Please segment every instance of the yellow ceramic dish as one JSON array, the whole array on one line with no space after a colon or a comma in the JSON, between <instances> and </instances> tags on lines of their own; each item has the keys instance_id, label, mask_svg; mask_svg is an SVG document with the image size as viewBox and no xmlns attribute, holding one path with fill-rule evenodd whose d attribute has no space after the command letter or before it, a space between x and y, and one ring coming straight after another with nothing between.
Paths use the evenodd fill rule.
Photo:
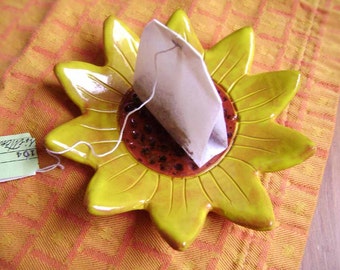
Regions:
<instances>
[{"instance_id":1,"label":"yellow ceramic dish","mask_svg":"<svg viewBox=\"0 0 340 270\"><path fill-rule=\"evenodd\" d=\"M208 212L213 211L240 225L259 230L271 230L274 226L274 215L271 201L260 179L260 172L270 172L285 169L300 163L312 155L314 151L313 143L306 137L295 131L277 124L274 120L294 96L298 88L300 76L297 71L282 71L251 75L247 74L250 68L254 50L254 36L251 28L243 28L233 33L208 50L204 50L193 30L186 14L179 9L168 21L167 26L178 33L195 47L203 57L213 80L225 89L236 109L238 119L234 142L224 156L207 171L194 176L178 178L155 172L137 161L130 153L123 142L113 153L104 157L95 156L87 145L82 144L70 149L75 143L82 141L91 144L96 153L106 153L114 147L120 131L117 115L119 105L124 95L132 86L139 39L127 26L113 17L106 19L104 27L104 40L106 59L106 66L100 66L79 62L59 63L55 69L55 73L71 99L82 110L82 115L53 130L46 138L46 146L53 151L67 150L63 155L73 160L93 167L96 171L87 189L85 201L90 213L97 215L110 215L140 209L148 211L152 219L164 237L172 247L181 250L186 249L195 239L204 225Z\"/></svg>"}]
</instances>

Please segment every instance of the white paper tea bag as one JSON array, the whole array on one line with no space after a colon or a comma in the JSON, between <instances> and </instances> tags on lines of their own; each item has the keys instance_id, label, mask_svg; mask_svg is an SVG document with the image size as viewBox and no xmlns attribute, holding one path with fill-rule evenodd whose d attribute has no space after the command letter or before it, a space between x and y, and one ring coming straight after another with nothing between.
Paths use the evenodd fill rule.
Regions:
<instances>
[{"instance_id":1,"label":"white paper tea bag","mask_svg":"<svg viewBox=\"0 0 340 270\"><path fill-rule=\"evenodd\" d=\"M145 28L142 34L137 57L133 89L143 102L151 96L153 87L157 78L154 98L146 105L149 110L200 168L213 157L227 148L227 134L223 111L222 102L218 94L201 55L179 35L154 19ZM175 44L179 45L173 48ZM158 53L167 50L166 52Z\"/></svg>"}]
</instances>

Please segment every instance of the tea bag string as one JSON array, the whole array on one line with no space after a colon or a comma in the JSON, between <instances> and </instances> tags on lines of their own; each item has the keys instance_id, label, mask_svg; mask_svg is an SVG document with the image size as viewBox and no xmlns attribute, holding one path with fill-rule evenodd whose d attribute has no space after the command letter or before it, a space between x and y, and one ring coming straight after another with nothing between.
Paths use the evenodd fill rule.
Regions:
<instances>
[{"instance_id":1,"label":"tea bag string","mask_svg":"<svg viewBox=\"0 0 340 270\"><path fill-rule=\"evenodd\" d=\"M79 141L68 148L61 151L54 151L46 148L47 153L57 158L57 163L49 166L39 170L42 170L42 172L51 170L57 167L61 167L60 159L54 155L61 155L73 150L80 145L86 145L90 150L93 155L98 158L104 157L109 155L116 151L122 141L124 131L126 127L129 117L134 113L140 110L145 106L153 99L155 94L158 81L158 69L157 62L159 55L167 53L181 46L174 41L173 40L174 46L155 53L154 58L154 62L155 72L156 76L153 85L151 95L138 107L129 112L125 117L119 136L118 140L110 140L104 142L116 142L116 145L112 149L107 152L100 154L96 153L95 149L91 143L84 141Z\"/></svg>"},{"instance_id":2,"label":"tea bag string","mask_svg":"<svg viewBox=\"0 0 340 270\"><path fill-rule=\"evenodd\" d=\"M46 149L47 153L51 156L56 159L56 163L51 165L49 165L43 168L38 169L36 172L43 173L53 170L58 167L62 169L64 169L64 167L61 163L61 162L60 158L56 155L52 153L51 152L49 149Z\"/></svg>"}]
</instances>

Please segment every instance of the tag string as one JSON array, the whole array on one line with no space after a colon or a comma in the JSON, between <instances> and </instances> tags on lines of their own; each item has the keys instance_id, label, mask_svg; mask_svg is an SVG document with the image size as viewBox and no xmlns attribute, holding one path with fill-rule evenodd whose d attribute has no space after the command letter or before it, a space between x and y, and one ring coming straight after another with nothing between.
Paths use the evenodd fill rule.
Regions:
<instances>
[{"instance_id":1,"label":"tag string","mask_svg":"<svg viewBox=\"0 0 340 270\"><path fill-rule=\"evenodd\" d=\"M120 132L118 140L109 140L104 142L115 142L116 144L112 149L107 152L100 154L96 153L92 144L88 142L84 141L79 141L68 148L61 151L53 151L47 148L46 147L46 152L57 159L57 163L38 170L40 172L44 172L52 170L57 167L63 168L63 165L61 165L59 157L55 155L61 155L73 150L80 145L86 145L94 156L99 158L107 156L111 154L116 151L122 141L124 131L126 127L129 117L134 113L140 110L150 102L154 98L158 81L158 71L157 60L160 54L163 54L173 50L176 48L181 48L178 44L174 42L174 46L164 50L155 53L154 58L154 63L156 76L155 80L153 84L151 95L138 107L129 112L125 117Z\"/></svg>"}]
</instances>

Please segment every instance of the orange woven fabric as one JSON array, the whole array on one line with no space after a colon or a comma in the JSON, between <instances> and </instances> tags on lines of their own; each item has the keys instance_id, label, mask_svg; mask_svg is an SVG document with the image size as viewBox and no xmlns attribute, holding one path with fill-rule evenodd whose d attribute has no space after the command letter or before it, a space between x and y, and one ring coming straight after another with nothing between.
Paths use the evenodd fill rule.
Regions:
<instances>
[{"instance_id":1,"label":"orange woven fabric","mask_svg":"<svg viewBox=\"0 0 340 270\"><path fill-rule=\"evenodd\" d=\"M77 108L67 97L53 74L53 68L56 63L71 60L79 60L103 65L102 26L106 17L113 14L126 23L131 29L140 34L145 24L153 18L165 22L176 9L181 8L186 11L199 38L205 47L210 47L223 37L243 26L252 25L255 32L256 48L252 73L286 69L300 70L303 76L300 91L280 118L280 123L300 131L316 143L317 150L314 156L299 166L281 172L264 175L263 182L273 202L278 225L272 232L258 232L238 226L215 214L210 214L203 230L191 247L183 252L174 251L162 239L145 212L133 212L107 217L91 216L82 203L86 187L93 173L92 169L65 159L62 160L66 170L56 170L19 180L0 184L0 269L7 269L298 269L301 261L333 133L340 89L338 79L340 75L340 37L338 28L340 24L340 2L333 0L294 0L282 1L260 0L209 1L199 0L188 1L172 0L60 0L56 1L36 0L0 0L1 16L0 72L2 76L0 95L0 135L29 132L36 138L41 168L55 161L45 153L43 141L47 133L57 126L80 114Z\"/></svg>"}]
</instances>

